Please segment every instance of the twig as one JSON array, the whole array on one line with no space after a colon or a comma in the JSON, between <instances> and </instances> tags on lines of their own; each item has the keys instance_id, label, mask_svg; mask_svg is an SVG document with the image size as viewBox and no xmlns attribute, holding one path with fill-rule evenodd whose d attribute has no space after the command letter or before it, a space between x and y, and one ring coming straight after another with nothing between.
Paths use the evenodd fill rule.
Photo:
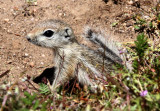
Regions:
<instances>
[{"instance_id":1,"label":"twig","mask_svg":"<svg viewBox=\"0 0 160 111\"><path fill-rule=\"evenodd\" d=\"M130 111L131 110L130 105L130 96L128 92L127 95L126 99L127 99L128 111Z\"/></svg>"},{"instance_id":2,"label":"twig","mask_svg":"<svg viewBox=\"0 0 160 111\"><path fill-rule=\"evenodd\" d=\"M4 107L8 98L8 92L4 97L2 104L2 106L0 110L1 111L3 111L3 107Z\"/></svg>"},{"instance_id":3,"label":"twig","mask_svg":"<svg viewBox=\"0 0 160 111\"><path fill-rule=\"evenodd\" d=\"M28 79L26 80L35 90L39 91Z\"/></svg>"},{"instance_id":4,"label":"twig","mask_svg":"<svg viewBox=\"0 0 160 111\"><path fill-rule=\"evenodd\" d=\"M8 70L4 72L0 75L0 79L1 78L6 75L11 71L9 70Z\"/></svg>"},{"instance_id":5,"label":"twig","mask_svg":"<svg viewBox=\"0 0 160 111\"><path fill-rule=\"evenodd\" d=\"M71 94L70 92L71 96L76 83L76 79L75 79L72 89L71 90Z\"/></svg>"}]
</instances>

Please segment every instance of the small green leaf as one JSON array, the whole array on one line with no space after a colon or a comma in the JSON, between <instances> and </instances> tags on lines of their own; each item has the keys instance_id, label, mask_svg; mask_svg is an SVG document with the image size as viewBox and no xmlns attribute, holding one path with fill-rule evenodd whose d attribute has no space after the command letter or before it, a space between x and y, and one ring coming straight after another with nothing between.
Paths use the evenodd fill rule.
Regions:
<instances>
[{"instance_id":1,"label":"small green leaf","mask_svg":"<svg viewBox=\"0 0 160 111\"><path fill-rule=\"evenodd\" d=\"M136 25L133 27L137 30L140 30L140 27Z\"/></svg>"},{"instance_id":2,"label":"small green leaf","mask_svg":"<svg viewBox=\"0 0 160 111\"><path fill-rule=\"evenodd\" d=\"M36 100L34 104L33 109L36 110L38 108L39 104L39 100Z\"/></svg>"},{"instance_id":3,"label":"small green leaf","mask_svg":"<svg viewBox=\"0 0 160 111\"><path fill-rule=\"evenodd\" d=\"M112 22L112 27L115 27L118 23L119 22L114 22L113 24Z\"/></svg>"},{"instance_id":4,"label":"small green leaf","mask_svg":"<svg viewBox=\"0 0 160 111\"><path fill-rule=\"evenodd\" d=\"M30 97L31 95L26 91L25 90L24 94L26 97Z\"/></svg>"},{"instance_id":5,"label":"small green leaf","mask_svg":"<svg viewBox=\"0 0 160 111\"><path fill-rule=\"evenodd\" d=\"M149 28L153 28L153 25L151 21L149 24Z\"/></svg>"}]
</instances>

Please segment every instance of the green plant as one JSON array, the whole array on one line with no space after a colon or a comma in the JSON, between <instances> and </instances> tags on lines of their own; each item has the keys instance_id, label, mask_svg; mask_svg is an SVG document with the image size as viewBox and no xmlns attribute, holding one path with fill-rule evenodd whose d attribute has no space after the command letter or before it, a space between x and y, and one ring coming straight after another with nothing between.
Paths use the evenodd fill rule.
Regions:
<instances>
[{"instance_id":1,"label":"green plant","mask_svg":"<svg viewBox=\"0 0 160 111\"><path fill-rule=\"evenodd\" d=\"M139 69L140 71L139 67L140 63L142 66L144 62L144 58L143 60L145 53L145 52L149 46L147 40L147 39L144 34L145 33L142 33L137 36L137 40L135 42L135 49L137 57L138 58L134 60L133 65L134 68L137 73L138 71Z\"/></svg>"},{"instance_id":2,"label":"green plant","mask_svg":"<svg viewBox=\"0 0 160 111\"><path fill-rule=\"evenodd\" d=\"M22 104L25 104L22 106L25 107L20 110L24 109L22 110L27 110L32 108L34 110L38 109L38 108L40 104L39 105L39 100L36 99L36 94L35 93L32 95L29 93L25 91L24 94L25 97L21 98L22 102ZM24 105L25 105L26 106L24 106Z\"/></svg>"},{"instance_id":3,"label":"green plant","mask_svg":"<svg viewBox=\"0 0 160 111\"><path fill-rule=\"evenodd\" d=\"M132 73L124 73L123 71L123 82L130 90L133 95L130 97L132 98L130 102L133 104L130 108L133 109L131 108L138 110L145 110L146 108L149 110L158 110L160 107L159 103L160 103L160 92L159 88L160 88L159 70L160 64L159 66L160 60L160 56L159 54L160 50L158 45L154 45L156 46L154 47L148 42L147 37L144 33L140 33L137 37L137 40L133 43L135 43L135 47L134 47L130 50L133 57L133 64L134 72Z\"/></svg>"},{"instance_id":4,"label":"green plant","mask_svg":"<svg viewBox=\"0 0 160 111\"><path fill-rule=\"evenodd\" d=\"M48 85L41 83L39 84L40 88L39 89L41 94L47 95L51 93L50 89L49 89Z\"/></svg>"}]
</instances>

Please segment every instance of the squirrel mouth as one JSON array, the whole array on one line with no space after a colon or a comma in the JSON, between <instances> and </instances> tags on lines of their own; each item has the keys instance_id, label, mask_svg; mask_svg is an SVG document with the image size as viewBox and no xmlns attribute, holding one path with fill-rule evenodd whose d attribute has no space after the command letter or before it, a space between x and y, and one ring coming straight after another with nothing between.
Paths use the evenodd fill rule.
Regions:
<instances>
[{"instance_id":1,"label":"squirrel mouth","mask_svg":"<svg viewBox=\"0 0 160 111\"><path fill-rule=\"evenodd\" d=\"M38 46L43 46L36 40L38 39L33 39L27 38L27 40L33 44L37 45Z\"/></svg>"}]
</instances>

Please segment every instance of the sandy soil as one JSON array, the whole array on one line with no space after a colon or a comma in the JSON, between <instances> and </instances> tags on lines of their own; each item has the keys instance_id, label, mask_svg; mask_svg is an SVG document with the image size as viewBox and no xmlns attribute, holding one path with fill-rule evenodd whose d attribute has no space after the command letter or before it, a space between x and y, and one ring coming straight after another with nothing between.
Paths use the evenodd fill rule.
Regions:
<instances>
[{"instance_id":1,"label":"sandy soil","mask_svg":"<svg viewBox=\"0 0 160 111\"><path fill-rule=\"evenodd\" d=\"M59 19L63 20L72 26L79 41L84 42L81 38L82 33L85 26L89 26L100 29L106 31L106 33L114 35L112 38L120 42L124 42L133 41L136 36L133 25L134 25L134 21L131 19L134 14L145 14L145 10L149 10L153 6L156 4L156 0L141 0L140 4L142 8L138 8L137 4L133 4L130 0L110 0L106 3L102 0L37 0L37 6L28 6L25 0L0 0L0 74L8 70L11 70L8 74L0 78L0 83L5 83L12 82L16 80L24 77L28 75L34 78L42 73L45 69L53 66L52 59L52 51L48 49L42 48L35 46L28 42L25 38L26 33L30 31L34 25L40 21L48 19ZM119 21L117 27L112 27L113 23L117 23L115 22ZM116 5L113 1L119 1ZM23 75L21 73L27 71Z\"/></svg>"}]
</instances>

